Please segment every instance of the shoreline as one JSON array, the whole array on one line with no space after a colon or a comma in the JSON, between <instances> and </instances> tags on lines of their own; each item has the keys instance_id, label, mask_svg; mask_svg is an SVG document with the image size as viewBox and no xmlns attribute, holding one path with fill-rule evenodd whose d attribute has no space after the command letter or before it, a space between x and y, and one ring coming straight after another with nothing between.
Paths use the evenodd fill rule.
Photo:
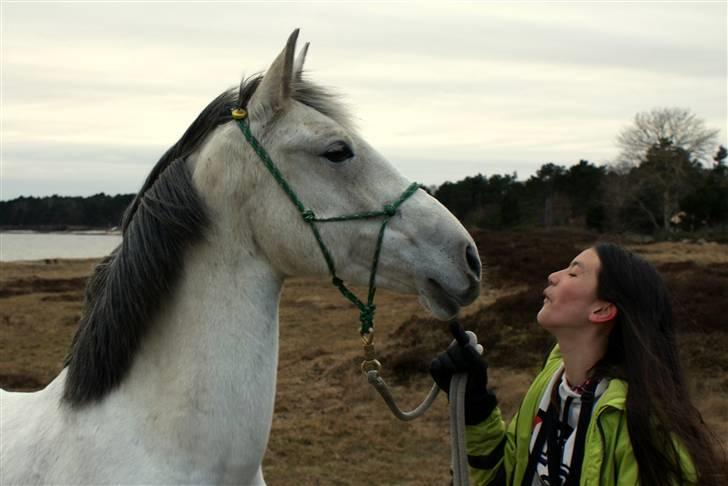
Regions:
<instances>
[{"instance_id":1,"label":"shoreline","mask_svg":"<svg viewBox=\"0 0 728 486\"><path fill-rule=\"evenodd\" d=\"M31 259L11 260L0 260L0 266L23 265L25 266L30 265L56 265L63 264L70 265L78 263L82 263L101 260L103 256L99 257L81 257L77 258L67 257L55 257Z\"/></svg>"},{"instance_id":2,"label":"shoreline","mask_svg":"<svg viewBox=\"0 0 728 486\"><path fill-rule=\"evenodd\" d=\"M0 228L0 234L62 234L85 235L110 235L121 236L122 234L121 230L117 228L107 229L47 229L49 228L41 229L8 229Z\"/></svg>"}]
</instances>

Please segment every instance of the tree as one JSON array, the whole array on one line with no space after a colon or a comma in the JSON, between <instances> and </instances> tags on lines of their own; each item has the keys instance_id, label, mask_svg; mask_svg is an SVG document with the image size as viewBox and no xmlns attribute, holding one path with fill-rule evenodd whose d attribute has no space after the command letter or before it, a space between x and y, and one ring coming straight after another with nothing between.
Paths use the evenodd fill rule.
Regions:
<instances>
[{"instance_id":1,"label":"tree","mask_svg":"<svg viewBox=\"0 0 728 486\"><path fill-rule=\"evenodd\" d=\"M697 161L691 160L688 152L680 147L673 145L671 141L666 139L662 139L648 149L643 163L631 171L630 176L636 180L637 191L634 195L636 204L639 209L645 212L656 229L671 230L670 224L672 216L676 214L678 210L680 200L700 183L700 165Z\"/></svg>"},{"instance_id":2,"label":"tree","mask_svg":"<svg viewBox=\"0 0 728 486\"><path fill-rule=\"evenodd\" d=\"M467 177L463 180L455 183L447 182L440 186L435 193L435 197L453 213L459 220L465 220L469 214L481 206L482 202L482 195L487 185L487 180L482 174L478 174L472 177Z\"/></svg>"},{"instance_id":3,"label":"tree","mask_svg":"<svg viewBox=\"0 0 728 486\"><path fill-rule=\"evenodd\" d=\"M547 227L565 223L570 215L570 211L564 211L564 202L565 197L561 197L559 190L565 186L564 181L567 170L564 166L558 165L550 162L542 165L535 174L526 181L526 187L529 198L532 202L536 203L534 209L541 213L539 219L540 223Z\"/></svg>"},{"instance_id":4,"label":"tree","mask_svg":"<svg viewBox=\"0 0 728 486\"><path fill-rule=\"evenodd\" d=\"M715 162L713 170L717 175L721 177L728 176L728 166L726 166L725 161L728 156L728 151L722 144L713 159Z\"/></svg>"},{"instance_id":5,"label":"tree","mask_svg":"<svg viewBox=\"0 0 728 486\"><path fill-rule=\"evenodd\" d=\"M715 226L728 223L728 168L725 164L725 160L728 155L725 147L721 146L713 158L715 162L712 168L702 171L702 180L695 190L684 197L680 204L680 209L687 213L683 224L690 230L704 226Z\"/></svg>"},{"instance_id":6,"label":"tree","mask_svg":"<svg viewBox=\"0 0 728 486\"><path fill-rule=\"evenodd\" d=\"M705 123L689 110L681 108L657 108L647 112L642 112L635 115L634 124L622 130L617 139L617 143L622 150L620 159L635 164L642 162L645 158L649 149L662 140L667 140L674 146L685 150L690 158L702 161L707 159L715 148L719 130L706 128Z\"/></svg>"},{"instance_id":7,"label":"tree","mask_svg":"<svg viewBox=\"0 0 728 486\"><path fill-rule=\"evenodd\" d=\"M601 205L602 183L606 171L604 167L598 167L592 164L589 161L581 159L579 163L569 167L568 171L563 175L559 190L565 192L570 201L572 218L580 218L586 215L590 211L595 211L594 208Z\"/></svg>"},{"instance_id":8,"label":"tree","mask_svg":"<svg viewBox=\"0 0 728 486\"><path fill-rule=\"evenodd\" d=\"M642 211L652 224L654 229L670 230L670 219L677 210L681 198L692 191L699 183L700 162L706 159L715 147L718 130L706 128L705 123L688 110L679 108L659 108L646 112L638 113L635 117L633 125L624 129L618 137L618 144L622 149L621 160L634 168L629 173L631 192L630 205Z\"/></svg>"},{"instance_id":9,"label":"tree","mask_svg":"<svg viewBox=\"0 0 728 486\"><path fill-rule=\"evenodd\" d=\"M0 201L0 227L55 227L78 226L101 228L113 227L120 224L123 212L133 199L133 194L111 196L102 193L87 197L68 197L55 195L41 198L31 197L20 197L13 200Z\"/></svg>"}]
</instances>

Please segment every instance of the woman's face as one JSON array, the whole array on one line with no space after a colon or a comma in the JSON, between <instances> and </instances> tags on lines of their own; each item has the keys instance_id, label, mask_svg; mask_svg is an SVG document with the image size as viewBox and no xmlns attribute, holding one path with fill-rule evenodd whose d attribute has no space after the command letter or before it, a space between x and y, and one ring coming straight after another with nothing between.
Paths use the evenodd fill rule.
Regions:
<instances>
[{"instance_id":1,"label":"woman's face","mask_svg":"<svg viewBox=\"0 0 728 486\"><path fill-rule=\"evenodd\" d=\"M601 266L597 253L592 249L587 249L578 255L566 268L548 275L548 286L544 292L543 306L537 316L538 323L546 329L567 328L576 328L590 323L589 317L603 303L596 298L598 272Z\"/></svg>"}]
</instances>

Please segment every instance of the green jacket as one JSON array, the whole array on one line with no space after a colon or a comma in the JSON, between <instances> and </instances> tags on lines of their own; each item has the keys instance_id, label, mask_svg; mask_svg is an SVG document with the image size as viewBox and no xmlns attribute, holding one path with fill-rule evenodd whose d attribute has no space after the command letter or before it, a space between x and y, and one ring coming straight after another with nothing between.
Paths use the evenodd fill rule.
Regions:
<instances>
[{"instance_id":1,"label":"green jacket","mask_svg":"<svg viewBox=\"0 0 728 486\"><path fill-rule=\"evenodd\" d=\"M507 427L498 408L484 421L479 424L466 427L466 447L471 465L471 480L477 485L502 484L504 480L507 486L521 486L528 462L533 421L541 398L551 378L563 362L557 345L549 356L544 367L532 383L518 411ZM621 380L611 379L607 388L596 404L586 433L584 456L581 472L580 486L630 486L638 484L638 469L628 432L625 410L627 384ZM687 452L679 448L683 464L689 477L694 477L694 471Z\"/></svg>"}]
</instances>

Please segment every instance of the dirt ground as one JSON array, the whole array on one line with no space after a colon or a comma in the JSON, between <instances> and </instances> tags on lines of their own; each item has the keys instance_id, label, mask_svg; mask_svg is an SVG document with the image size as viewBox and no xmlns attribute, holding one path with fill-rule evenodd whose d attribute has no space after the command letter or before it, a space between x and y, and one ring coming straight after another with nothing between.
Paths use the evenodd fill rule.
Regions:
<instances>
[{"instance_id":1,"label":"dirt ground","mask_svg":"<svg viewBox=\"0 0 728 486\"><path fill-rule=\"evenodd\" d=\"M264 465L265 479L272 485L450 484L447 405L441 396L428 414L414 422L404 423L395 420L359 370L361 355L357 312L326 280L292 279L285 286L280 312L280 356L277 397L273 426ZM482 296L462 314L465 327L477 329L489 352L491 380L506 416L513 412L537 369L546 338L534 323L540 293L547 274L565 264L594 239L590 235L478 233L476 237L487 270ZM60 369L82 309L83 285L96 260L0 263L0 387L31 390L43 387ZM709 426L719 437L728 437L728 331L725 320L728 302L728 245L661 243L633 248L659 265L674 296L680 331L680 343L695 401ZM377 337L384 376L404 408L415 406L432 385L425 369L433 356L449 342L445 324L430 319L414 298L379 290L377 296ZM365 296L366 289L358 288L357 293Z\"/></svg>"}]
</instances>

